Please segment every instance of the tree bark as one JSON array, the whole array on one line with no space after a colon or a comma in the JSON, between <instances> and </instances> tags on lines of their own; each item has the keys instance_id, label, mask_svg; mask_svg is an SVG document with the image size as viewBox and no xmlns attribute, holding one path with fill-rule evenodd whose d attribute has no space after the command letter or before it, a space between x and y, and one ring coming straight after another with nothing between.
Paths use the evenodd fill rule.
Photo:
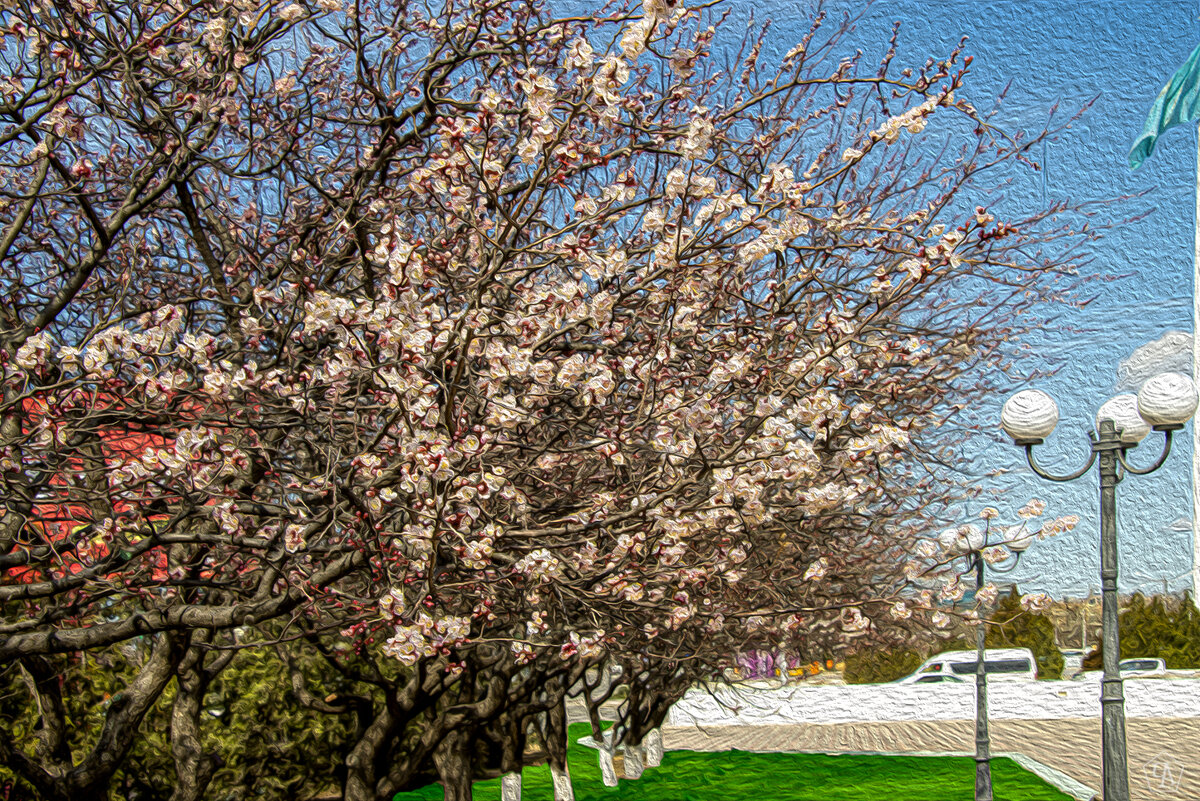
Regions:
<instances>
[{"instance_id":1,"label":"tree bark","mask_svg":"<svg viewBox=\"0 0 1200 801\"><path fill-rule=\"evenodd\" d=\"M593 740L597 745L597 757L603 783L607 787L617 787L619 782L613 759L613 748L605 737L600 714L600 708L605 700L611 696L613 690L610 664L606 662L599 666L596 682L589 682L585 673L583 681L584 687L584 696Z\"/></svg>"},{"instance_id":2,"label":"tree bark","mask_svg":"<svg viewBox=\"0 0 1200 801\"><path fill-rule=\"evenodd\" d=\"M472 766L469 749L472 739L466 731L458 730L447 734L434 752L433 757L435 766L443 787L444 801L472 801Z\"/></svg>"},{"instance_id":3,"label":"tree bark","mask_svg":"<svg viewBox=\"0 0 1200 801\"><path fill-rule=\"evenodd\" d=\"M204 699L213 680L233 659L235 652L231 650L220 653L206 667L205 663L206 649L193 645L179 666L175 677L177 692L172 708L170 731L171 748L175 762L177 782L170 801L199 801L204 798L208 785L221 763L218 755L204 752L202 744L201 717ZM201 632L192 640L208 643L211 639L211 634Z\"/></svg>"},{"instance_id":4,"label":"tree bark","mask_svg":"<svg viewBox=\"0 0 1200 801\"><path fill-rule=\"evenodd\" d=\"M570 781L567 760L567 730L565 701L558 686L553 686L548 690L555 701L544 715L545 724L543 733L554 786L555 801L574 801L573 789Z\"/></svg>"},{"instance_id":5,"label":"tree bark","mask_svg":"<svg viewBox=\"0 0 1200 801\"><path fill-rule=\"evenodd\" d=\"M550 768L553 782L554 794L555 801L574 801L574 796L568 768L565 764L560 767L552 764Z\"/></svg>"},{"instance_id":6,"label":"tree bark","mask_svg":"<svg viewBox=\"0 0 1200 801\"><path fill-rule=\"evenodd\" d=\"M607 787L616 787L620 784L615 768L612 749L602 739L597 749L598 755L598 762L602 777L603 784Z\"/></svg>"},{"instance_id":7,"label":"tree bark","mask_svg":"<svg viewBox=\"0 0 1200 801\"><path fill-rule=\"evenodd\" d=\"M664 755L663 739L661 729L657 728L648 733L644 741L646 752L646 767L658 767L661 765Z\"/></svg>"},{"instance_id":8,"label":"tree bark","mask_svg":"<svg viewBox=\"0 0 1200 801\"><path fill-rule=\"evenodd\" d=\"M212 755L204 753L201 738L199 719L204 696L209 682L206 677L193 666L182 671L176 678L178 689L172 708L170 732L171 746L175 763L177 781L170 801L196 801L201 798L216 768L216 762Z\"/></svg>"},{"instance_id":9,"label":"tree bark","mask_svg":"<svg viewBox=\"0 0 1200 801\"><path fill-rule=\"evenodd\" d=\"M385 708L381 710L376 718L367 726L366 730L354 745L346 759L347 774L343 791L343 801L376 801L375 785L376 779L376 761L378 752L392 735L395 721L389 710Z\"/></svg>"},{"instance_id":10,"label":"tree bark","mask_svg":"<svg viewBox=\"0 0 1200 801\"><path fill-rule=\"evenodd\" d=\"M521 801L522 791L522 776L521 772L504 773L501 777L501 801Z\"/></svg>"},{"instance_id":11,"label":"tree bark","mask_svg":"<svg viewBox=\"0 0 1200 801\"><path fill-rule=\"evenodd\" d=\"M639 744L635 745L630 744L625 747L624 752L624 774L627 779L636 779L640 778L644 770L644 758L645 750L643 746Z\"/></svg>"}]
</instances>

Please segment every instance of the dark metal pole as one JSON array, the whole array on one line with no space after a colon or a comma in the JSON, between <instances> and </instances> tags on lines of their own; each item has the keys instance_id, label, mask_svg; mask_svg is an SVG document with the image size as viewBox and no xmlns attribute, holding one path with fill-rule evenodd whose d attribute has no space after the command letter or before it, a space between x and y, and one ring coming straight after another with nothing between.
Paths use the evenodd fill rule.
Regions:
<instances>
[{"instance_id":1,"label":"dark metal pole","mask_svg":"<svg viewBox=\"0 0 1200 801\"><path fill-rule=\"evenodd\" d=\"M971 554L975 562L976 582L976 607L979 614L976 637L977 651L976 678L976 752L975 756L976 768L975 801L993 801L993 792L990 765L990 746L988 726L987 693L985 651L986 642L983 609L978 597L984 586L984 563L980 552L976 551Z\"/></svg>"},{"instance_id":2,"label":"dark metal pole","mask_svg":"<svg viewBox=\"0 0 1200 801\"><path fill-rule=\"evenodd\" d=\"M1119 671L1120 652L1118 622L1119 600L1117 585L1118 566L1116 514L1116 485L1118 481L1118 454L1122 446L1112 421L1102 420L1097 445L1100 479L1102 616L1103 642L1102 646L1103 670L1101 699L1102 711L1103 793L1104 801L1129 801L1129 794L1123 686Z\"/></svg>"},{"instance_id":3,"label":"dark metal pole","mask_svg":"<svg viewBox=\"0 0 1200 801\"><path fill-rule=\"evenodd\" d=\"M1102 760L1104 801L1130 801L1127 758L1123 684L1119 671L1120 641L1118 626L1119 605L1118 588L1118 552L1116 510L1116 486L1126 473L1146 475L1160 469L1171 452L1172 433L1185 427L1182 423L1158 424L1152 427L1166 435L1162 454L1153 464L1144 468L1135 467L1125 460L1125 451L1135 445L1122 443L1113 420L1099 420L1099 435L1092 434L1090 461L1082 468L1068 475L1055 475L1039 467L1033 455L1033 449L1042 439L1013 439L1017 445L1024 447L1029 466L1040 477L1057 482L1071 481L1082 476L1098 461L1100 477L1102 634L1103 675L1101 693L1102 719Z\"/></svg>"}]
</instances>

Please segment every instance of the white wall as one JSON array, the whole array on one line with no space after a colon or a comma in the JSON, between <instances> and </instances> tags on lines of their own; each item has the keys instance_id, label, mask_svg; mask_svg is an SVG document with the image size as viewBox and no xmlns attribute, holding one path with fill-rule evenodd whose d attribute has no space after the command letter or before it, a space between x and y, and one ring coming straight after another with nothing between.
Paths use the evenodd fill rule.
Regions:
<instances>
[{"instance_id":1,"label":"white wall","mask_svg":"<svg viewBox=\"0 0 1200 801\"><path fill-rule=\"evenodd\" d=\"M753 689L735 685L690 692L672 707L665 725L749 725L974 719L975 711L975 688L973 683L929 685L858 685ZM1100 717L1099 681L1008 681L988 682L989 717L993 719L1043 719ZM1200 679L1143 679L1125 681L1126 715L1130 717L1200 717Z\"/></svg>"}]
</instances>

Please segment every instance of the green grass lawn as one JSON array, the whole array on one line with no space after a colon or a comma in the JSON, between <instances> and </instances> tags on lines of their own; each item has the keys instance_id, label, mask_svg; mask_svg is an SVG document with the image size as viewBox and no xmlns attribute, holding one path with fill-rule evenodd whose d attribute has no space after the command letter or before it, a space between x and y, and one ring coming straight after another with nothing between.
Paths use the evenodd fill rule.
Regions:
<instances>
[{"instance_id":1,"label":"green grass lawn","mask_svg":"<svg viewBox=\"0 0 1200 801\"><path fill-rule=\"evenodd\" d=\"M647 769L640 780L621 780L619 788L606 788L602 784L595 751L574 742L591 731L587 724L571 725L570 769L577 801L972 801L974 784L974 761L967 757L910 757L804 754L760 754L737 751L713 753L668 752L660 768ZM993 759L992 768L996 801L1072 801L1070 797L1007 759ZM523 771L523 801L553 801L553 791L548 767L536 765ZM397 801L431 801L442 798L441 785L434 785L396 796ZM500 795L499 779L475 783L474 801L498 801Z\"/></svg>"}]
</instances>

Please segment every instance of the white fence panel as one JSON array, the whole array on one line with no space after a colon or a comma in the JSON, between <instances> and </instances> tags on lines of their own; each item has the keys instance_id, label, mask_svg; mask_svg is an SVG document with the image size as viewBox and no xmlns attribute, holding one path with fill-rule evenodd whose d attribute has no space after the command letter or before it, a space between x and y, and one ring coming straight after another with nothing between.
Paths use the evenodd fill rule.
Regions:
<instances>
[{"instance_id":1,"label":"white fence panel","mask_svg":"<svg viewBox=\"0 0 1200 801\"><path fill-rule=\"evenodd\" d=\"M795 723L832 723L974 719L976 691L972 682L963 684L907 685L786 686L772 689L733 685L690 691L672 707L667 720L669 726L706 725L771 725ZM1005 681L988 682L990 719L1048 719L1100 717L1099 681ZM1124 683L1127 717L1200 717L1200 680L1133 679Z\"/></svg>"}]
</instances>

